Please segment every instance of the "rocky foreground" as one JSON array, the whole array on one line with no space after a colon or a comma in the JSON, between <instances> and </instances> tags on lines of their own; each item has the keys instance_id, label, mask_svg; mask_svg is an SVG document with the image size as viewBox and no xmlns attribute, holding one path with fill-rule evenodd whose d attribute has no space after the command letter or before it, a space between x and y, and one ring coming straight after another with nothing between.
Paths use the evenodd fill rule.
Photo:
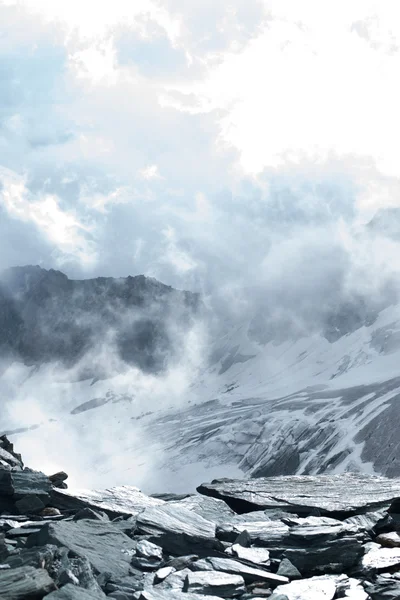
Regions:
<instances>
[{"instance_id":1,"label":"rocky foreground","mask_svg":"<svg viewBox=\"0 0 400 600\"><path fill-rule=\"evenodd\" d=\"M400 598L400 481L352 474L337 476L295 476L254 479L244 481L220 480L201 485L195 495L179 496L169 495L147 496L136 488L126 486L100 491L72 493L67 490L65 472L49 476L24 467L21 456L15 453L12 445L4 435L0 441L0 598L6 600L48 599L53 600L86 600L108 598L119 600L189 600L235 598L242 600L332 600L342 598L353 600L384 600Z\"/></svg>"}]
</instances>

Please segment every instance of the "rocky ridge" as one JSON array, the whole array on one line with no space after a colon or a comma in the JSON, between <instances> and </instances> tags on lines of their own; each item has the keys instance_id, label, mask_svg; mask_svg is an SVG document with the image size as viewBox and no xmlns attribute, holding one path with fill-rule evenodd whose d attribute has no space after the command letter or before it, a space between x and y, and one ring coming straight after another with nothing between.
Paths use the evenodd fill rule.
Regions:
<instances>
[{"instance_id":1,"label":"rocky ridge","mask_svg":"<svg viewBox=\"0 0 400 600\"><path fill-rule=\"evenodd\" d=\"M88 600L106 598L118 600L189 600L235 598L242 600L331 600L343 598L350 600L383 600L400 598L400 480L353 474L338 476L292 476L243 480L218 480L200 485L197 494L187 495L162 494L147 496L136 488L128 486L93 491L71 492L66 485L67 474L62 472L49 476L26 467L5 435L0 440L0 598L7 600Z\"/></svg>"}]
</instances>

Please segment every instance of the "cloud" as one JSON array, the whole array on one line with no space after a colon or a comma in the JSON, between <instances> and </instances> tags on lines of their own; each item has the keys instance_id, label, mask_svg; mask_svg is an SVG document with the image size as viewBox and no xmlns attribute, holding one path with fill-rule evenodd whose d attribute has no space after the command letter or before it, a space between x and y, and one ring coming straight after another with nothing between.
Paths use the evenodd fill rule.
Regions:
<instances>
[{"instance_id":1,"label":"cloud","mask_svg":"<svg viewBox=\"0 0 400 600\"><path fill-rule=\"evenodd\" d=\"M84 266L95 261L95 254L89 239L90 228L79 221L73 213L64 211L60 208L58 198L53 195L46 195L36 200L31 199L24 180L12 172L2 168L0 172L0 181L1 185L0 196L1 203L11 218L34 224L44 237L59 250L56 260L63 261L71 256L78 259Z\"/></svg>"}]
</instances>

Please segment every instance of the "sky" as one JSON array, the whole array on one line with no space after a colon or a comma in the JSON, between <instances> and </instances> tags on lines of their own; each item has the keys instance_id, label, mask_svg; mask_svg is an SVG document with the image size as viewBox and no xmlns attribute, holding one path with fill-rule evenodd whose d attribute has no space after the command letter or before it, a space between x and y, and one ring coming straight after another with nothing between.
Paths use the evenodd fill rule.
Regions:
<instances>
[{"instance_id":1,"label":"sky","mask_svg":"<svg viewBox=\"0 0 400 600\"><path fill-rule=\"evenodd\" d=\"M322 283L323 290L342 264L348 281L367 286L389 269L399 270L393 241L381 239L367 244L357 232L380 209L399 206L400 156L400 6L396 0L338 0L334 2L283 0L103 0L0 0L0 268L28 264L58 269L75 278L146 274L174 286L204 292L216 289L235 298L237 290L265 282L271 288L284 284L296 291Z\"/></svg>"}]
</instances>

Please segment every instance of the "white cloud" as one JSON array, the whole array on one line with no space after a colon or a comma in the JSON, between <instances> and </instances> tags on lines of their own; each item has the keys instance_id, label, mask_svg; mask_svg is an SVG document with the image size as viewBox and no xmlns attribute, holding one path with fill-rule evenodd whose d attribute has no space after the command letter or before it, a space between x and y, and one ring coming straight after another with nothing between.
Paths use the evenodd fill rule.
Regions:
<instances>
[{"instance_id":1,"label":"white cloud","mask_svg":"<svg viewBox=\"0 0 400 600\"><path fill-rule=\"evenodd\" d=\"M77 258L83 266L92 266L96 259L96 255L92 243L86 238L91 229L80 221L71 211L64 211L60 208L59 200L56 196L47 194L34 199L27 189L25 179L5 169L0 169L0 203L6 210L10 216L25 222L33 222L42 234L59 252L59 260L63 261L71 257Z\"/></svg>"}]
</instances>

